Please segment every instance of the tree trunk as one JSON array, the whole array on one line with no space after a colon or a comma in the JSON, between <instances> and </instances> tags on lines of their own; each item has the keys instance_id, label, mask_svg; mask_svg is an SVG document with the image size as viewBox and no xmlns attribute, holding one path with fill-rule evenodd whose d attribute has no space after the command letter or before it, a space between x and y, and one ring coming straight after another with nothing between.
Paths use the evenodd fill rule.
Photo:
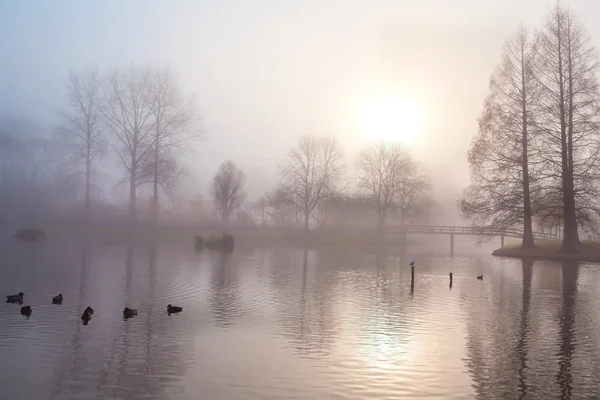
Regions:
<instances>
[{"instance_id":1,"label":"tree trunk","mask_svg":"<svg viewBox=\"0 0 600 400\"><path fill-rule=\"evenodd\" d=\"M136 168L132 165L130 176L130 185L129 208L129 216L131 225L135 224L137 220L136 195Z\"/></svg>"},{"instance_id":2,"label":"tree trunk","mask_svg":"<svg viewBox=\"0 0 600 400\"><path fill-rule=\"evenodd\" d=\"M562 166L563 204L564 233L561 251L566 252L575 250L579 244L579 240L577 228L573 174L573 159L572 155L573 145L572 139L573 119L573 105L572 98L573 94L572 69L571 53L567 59L569 72L568 82L569 100L569 109L565 111L565 98L562 51L562 38L561 25L559 20L558 41L558 65L560 89L560 101ZM568 116L568 126L564 118ZM568 47L570 52L570 42ZM568 43L571 39L568 37Z\"/></svg>"},{"instance_id":3,"label":"tree trunk","mask_svg":"<svg viewBox=\"0 0 600 400\"><path fill-rule=\"evenodd\" d=\"M306 211L305 209L304 216L304 229L306 234L308 234L310 230L309 221L310 214L307 209Z\"/></svg>"},{"instance_id":4,"label":"tree trunk","mask_svg":"<svg viewBox=\"0 0 600 400\"><path fill-rule=\"evenodd\" d=\"M377 232L378 236L382 236L386 218L386 211L380 208L376 211L378 212L377 219Z\"/></svg>"},{"instance_id":5,"label":"tree trunk","mask_svg":"<svg viewBox=\"0 0 600 400\"><path fill-rule=\"evenodd\" d=\"M85 190L85 196L84 205L86 221L90 219L91 202L90 198L91 174L91 161L90 148L89 150L90 145L88 143L88 152L86 158L86 167Z\"/></svg>"},{"instance_id":6,"label":"tree trunk","mask_svg":"<svg viewBox=\"0 0 600 400\"><path fill-rule=\"evenodd\" d=\"M158 200L159 202L158 193L158 173L159 151L159 146L158 142L159 136L159 129L157 124L157 132L155 140L156 141L154 151L154 158L153 181L153 188L152 211L152 218L154 226L157 226L158 222Z\"/></svg>"},{"instance_id":7,"label":"tree trunk","mask_svg":"<svg viewBox=\"0 0 600 400\"><path fill-rule=\"evenodd\" d=\"M525 81L525 54L524 43L521 43L521 68L522 98L522 161L523 183L524 207L524 216L523 214L524 228L522 242L522 248L531 248L535 247L532 227L532 217L530 193L530 188L528 162L528 129L527 106L526 102L527 96Z\"/></svg>"}]
</instances>

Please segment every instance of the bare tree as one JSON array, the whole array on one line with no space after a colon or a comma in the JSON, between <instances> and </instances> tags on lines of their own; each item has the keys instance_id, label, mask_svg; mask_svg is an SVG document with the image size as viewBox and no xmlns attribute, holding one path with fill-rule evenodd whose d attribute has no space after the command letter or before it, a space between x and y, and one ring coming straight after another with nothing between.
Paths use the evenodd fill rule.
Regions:
<instances>
[{"instance_id":1,"label":"bare tree","mask_svg":"<svg viewBox=\"0 0 600 400\"><path fill-rule=\"evenodd\" d=\"M216 207L221 215L222 221L225 226L228 224L230 218L233 214L241 205L245 198L244 186L246 178L245 173L237 167L233 161L228 160L222 163L214 177L210 188L210 192Z\"/></svg>"},{"instance_id":2,"label":"bare tree","mask_svg":"<svg viewBox=\"0 0 600 400\"><path fill-rule=\"evenodd\" d=\"M399 144L390 144L382 142L370 146L362 150L357 156L358 182L358 188L364 192L364 197L376 208L378 232L380 232L389 213L396 209L403 188L408 189L405 181L410 177L406 174L413 170L413 161L408 150ZM407 194L403 200L408 200Z\"/></svg>"},{"instance_id":3,"label":"bare tree","mask_svg":"<svg viewBox=\"0 0 600 400\"><path fill-rule=\"evenodd\" d=\"M275 224L278 224L282 227L295 227L298 212L298 208L294 202L292 193L290 189L282 185L278 185L277 187L265 194L264 198L269 209L269 217L274 220Z\"/></svg>"},{"instance_id":4,"label":"bare tree","mask_svg":"<svg viewBox=\"0 0 600 400\"><path fill-rule=\"evenodd\" d=\"M533 71L534 47L527 30L521 26L506 42L501 63L490 80L489 88L490 92L484 103L484 109L479 120L479 135L474 139L468 154L471 172L471 184L465 191L460 204L462 214L477 226L492 226L498 228L524 226L522 247L529 248L534 246L532 226L532 185L536 177L531 170L533 160L531 147L533 142L532 127L535 113L534 107L539 100L539 90Z\"/></svg>"},{"instance_id":5,"label":"bare tree","mask_svg":"<svg viewBox=\"0 0 600 400\"><path fill-rule=\"evenodd\" d=\"M104 92L104 99L101 109L106 125L117 141L111 145L128 173L127 179L129 183L129 213L132 221L137 220L136 203L136 190L139 183L142 168L152 154L155 124L150 79L150 69L143 67L136 67L132 66L126 71L113 71L109 73Z\"/></svg>"},{"instance_id":6,"label":"bare tree","mask_svg":"<svg viewBox=\"0 0 600 400\"><path fill-rule=\"evenodd\" d=\"M95 68L91 68L84 73L70 72L68 87L69 95L70 111L61 113L65 121L62 129L70 134L73 140L74 150L77 158L83 162L85 173L85 187L84 208L88 217L90 210L90 196L92 181L93 164L96 159L105 149L106 142L103 137L100 127L101 87L101 81Z\"/></svg>"},{"instance_id":7,"label":"bare tree","mask_svg":"<svg viewBox=\"0 0 600 400\"><path fill-rule=\"evenodd\" d=\"M600 148L598 137L599 109L598 83L596 75L598 64L598 55L596 49L591 45L589 34L573 13L557 4L548 17L545 25L538 35L536 73L542 92L539 103L544 114L538 125L541 135L544 150L541 154L545 163L545 190L560 194L562 198L562 210L552 213L562 215L564 232L562 247L562 251L573 251L580 244L578 228L578 221L583 222L589 219L591 215L598 213L597 199L599 195L597 185L599 175L598 166L598 155Z\"/></svg>"},{"instance_id":8,"label":"bare tree","mask_svg":"<svg viewBox=\"0 0 600 400\"><path fill-rule=\"evenodd\" d=\"M301 138L297 146L290 151L284 163L280 165L280 174L283 186L290 190L290 199L303 214L304 218L304 228L308 233L310 217L322 200L334 194L336 190L336 186L342 173L342 155L336 140L330 137L314 137L306 136Z\"/></svg>"},{"instance_id":9,"label":"bare tree","mask_svg":"<svg viewBox=\"0 0 600 400\"><path fill-rule=\"evenodd\" d=\"M158 218L159 186L168 186L181 172L177 167L173 153L186 141L196 136L199 132L199 119L195 109L195 103L190 100L185 100L180 91L178 79L171 68L153 69L149 76L151 108L155 124L154 128L152 146L152 156L147 165L153 187L152 216L155 224Z\"/></svg>"},{"instance_id":10,"label":"bare tree","mask_svg":"<svg viewBox=\"0 0 600 400\"><path fill-rule=\"evenodd\" d=\"M401 224L417 219L425 217L431 208L431 196L430 194L431 184L429 176L423 172L422 168L412 156L409 156L407 167L401 177L397 195L395 208L398 214Z\"/></svg>"}]
</instances>

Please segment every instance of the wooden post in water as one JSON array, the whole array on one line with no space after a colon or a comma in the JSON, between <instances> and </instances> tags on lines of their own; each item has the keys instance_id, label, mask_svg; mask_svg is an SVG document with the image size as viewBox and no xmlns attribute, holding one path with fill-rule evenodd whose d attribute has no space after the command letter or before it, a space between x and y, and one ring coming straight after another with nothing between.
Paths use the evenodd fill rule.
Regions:
<instances>
[{"instance_id":1,"label":"wooden post in water","mask_svg":"<svg viewBox=\"0 0 600 400\"><path fill-rule=\"evenodd\" d=\"M414 265L411 265L411 292L413 292L414 288Z\"/></svg>"},{"instance_id":2,"label":"wooden post in water","mask_svg":"<svg viewBox=\"0 0 600 400\"><path fill-rule=\"evenodd\" d=\"M449 286L452 287L453 281L453 274L451 271L449 274L449 279L450 281Z\"/></svg>"}]
</instances>

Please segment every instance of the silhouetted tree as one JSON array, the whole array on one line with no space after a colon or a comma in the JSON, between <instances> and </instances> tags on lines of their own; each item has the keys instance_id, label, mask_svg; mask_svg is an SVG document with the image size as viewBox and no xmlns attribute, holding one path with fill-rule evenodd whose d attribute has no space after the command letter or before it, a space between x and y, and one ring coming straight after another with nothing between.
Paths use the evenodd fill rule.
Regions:
<instances>
[{"instance_id":1,"label":"silhouetted tree","mask_svg":"<svg viewBox=\"0 0 600 400\"><path fill-rule=\"evenodd\" d=\"M231 216L241 205L245 198L244 186L246 178L245 173L236 166L234 162L227 160L221 164L217 172L213 178L210 188L210 192L216 207L220 214L224 225L226 226Z\"/></svg>"},{"instance_id":2,"label":"silhouetted tree","mask_svg":"<svg viewBox=\"0 0 600 400\"><path fill-rule=\"evenodd\" d=\"M195 109L194 101L184 99L181 93L177 77L171 68L162 69L156 69L152 70L149 77L151 110L154 120L152 150L152 156L146 166L150 174L153 187L152 214L153 220L156 224L158 217L159 186L166 190L182 172L178 167L173 152L186 141L198 134L199 130L199 118Z\"/></svg>"},{"instance_id":3,"label":"silhouetted tree","mask_svg":"<svg viewBox=\"0 0 600 400\"><path fill-rule=\"evenodd\" d=\"M561 194L562 200L562 210L557 213L563 216L564 228L562 251L573 251L580 243L578 229L578 213L580 222L586 220L591 213L598 213L597 199L599 195L597 184L599 175L597 158L600 148L598 137L599 112L598 105L600 101L596 74L598 65L598 55L596 50L590 43L589 34L573 13L557 4L548 17L545 25L538 35L537 46L536 76L541 86L540 106L543 114L538 123L544 150L541 154L545 163L545 190Z\"/></svg>"},{"instance_id":4,"label":"silhouetted tree","mask_svg":"<svg viewBox=\"0 0 600 400\"><path fill-rule=\"evenodd\" d=\"M85 185L84 208L88 217L90 210L90 197L92 182L93 163L105 149L106 142L103 137L100 127L101 87L101 82L96 68L91 68L83 73L70 72L68 85L70 110L61 114L65 121L62 128L72 136L75 156L84 163L85 175Z\"/></svg>"},{"instance_id":5,"label":"silhouetted tree","mask_svg":"<svg viewBox=\"0 0 600 400\"><path fill-rule=\"evenodd\" d=\"M534 54L534 47L527 30L521 26L515 34L506 41L501 64L490 80L489 87L490 92L484 103L484 109L479 120L479 134L474 140L468 153L471 175L471 183L464 193L460 206L463 216L471 220L475 226L489 226L500 228L523 226L522 247L529 248L534 247L532 224L532 194L535 177L531 170L533 149L532 145L534 136L532 130L535 114L534 108L539 100L539 91L533 68Z\"/></svg>"},{"instance_id":6,"label":"silhouetted tree","mask_svg":"<svg viewBox=\"0 0 600 400\"><path fill-rule=\"evenodd\" d=\"M305 230L309 232L309 219L322 200L334 194L336 190L336 186L342 173L342 155L336 140L330 137L314 137L306 136L301 138L297 146L290 151L286 160L279 168L282 184L289 192L289 199L303 213Z\"/></svg>"},{"instance_id":7,"label":"silhouetted tree","mask_svg":"<svg viewBox=\"0 0 600 400\"><path fill-rule=\"evenodd\" d=\"M129 212L131 220L135 221L137 217L136 206L136 190L140 179L145 179L141 170L152 154L155 129L154 112L149 68L132 66L126 71L111 71L108 75L104 90L104 99L101 109L106 125L116 140L111 145L128 173L127 180L129 184Z\"/></svg>"}]
</instances>

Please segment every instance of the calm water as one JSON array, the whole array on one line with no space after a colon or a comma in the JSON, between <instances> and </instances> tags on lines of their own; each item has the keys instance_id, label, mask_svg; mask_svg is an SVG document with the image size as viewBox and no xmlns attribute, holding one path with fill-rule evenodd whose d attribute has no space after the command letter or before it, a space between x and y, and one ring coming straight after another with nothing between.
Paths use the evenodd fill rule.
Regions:
<instances>
[{"instance_id":1,"label":"calm water","mask_svg":"<svg viewBox=\"0 0 600 400\"><path fill-rule=\"evenodd\" d=\"M417 399L503 399L600 398L600 269L592 264L525 263L484 257L468 258L427 258L411 255L417 262L415 291L411 295L409 260L390 255L332 251L306 251L280 248L260 249L239 247L232 256L194 252L190 247L96 247L76 249L49 243L30 245L13 243L2 248L0 294L23 291L34 312L30 318L20 315L18 305L0 303L0 399ZM91 322L84 327L79 317L88 304L96 310ZM124 305L139 308L139 316L124 322L122 315ZM167 303L184 306L183 314L166 316ZM61 291L65 299L63 306L51 305L51 298ZM454 287L448 288L449 271L454 272ZM483 282L474 277L484 273Z\"/></svg>"}]
</instances>

